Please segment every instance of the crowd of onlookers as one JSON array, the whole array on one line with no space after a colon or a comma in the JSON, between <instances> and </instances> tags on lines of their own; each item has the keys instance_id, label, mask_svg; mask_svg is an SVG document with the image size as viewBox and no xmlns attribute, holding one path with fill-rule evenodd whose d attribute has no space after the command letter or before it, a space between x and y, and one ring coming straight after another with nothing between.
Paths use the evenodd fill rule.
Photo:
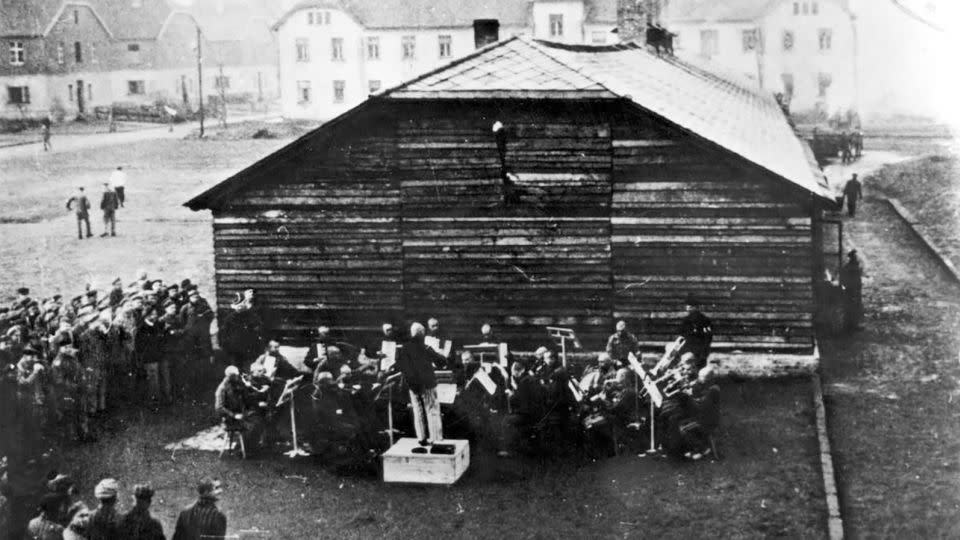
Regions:
<instances>
[{"instance_id":1,"label":"crowd of onlookers","mask_svg":"<svg viewBox=\"0 0 960 540\"><path fill-rule=\"evenodd\" d=\"M168 284L143 272L129 285L116 278L109 290L102 291L88 286L84 293L68 299L60 295L34 300L28 288L18 288L16 299L0 309L0 454L5 457L6 476L3 486L8 503L8 525L20 525L37 503L36 479L45 474L37 456L72 440L81 441L95 438L110 410L143 406L157 407L208 388L213 379L211 325L215 313L190 280ZM20 509L15 501L31 501Z\"/></svg>"}]
</instances>

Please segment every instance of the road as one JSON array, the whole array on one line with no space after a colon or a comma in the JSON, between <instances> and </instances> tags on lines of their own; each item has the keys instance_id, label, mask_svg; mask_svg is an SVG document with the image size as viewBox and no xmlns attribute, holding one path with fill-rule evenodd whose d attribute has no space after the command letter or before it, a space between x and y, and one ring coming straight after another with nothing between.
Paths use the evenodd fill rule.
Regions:
<instances>
[{"instance_id":1,"label":"road","mask_svg":"<svg viewBox=\"0 0 960 540\"><path fill-rule=\"evenodd\" d=\"M960 538L960 417L954 400L960 400L960 371L957 360L960 343L960 288L907 226L882 199L868 198L856 219L846 219L847 242L867 258L865 292L866 317L863 332L821 339L822 367L840 499L847 538Z\"/></svg>"}]
</instances>

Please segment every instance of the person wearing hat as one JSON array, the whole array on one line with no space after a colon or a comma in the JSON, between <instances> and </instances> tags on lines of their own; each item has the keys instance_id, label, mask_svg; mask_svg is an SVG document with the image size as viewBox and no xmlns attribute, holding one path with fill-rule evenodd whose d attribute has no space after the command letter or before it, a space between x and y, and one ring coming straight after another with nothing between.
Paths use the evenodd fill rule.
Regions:
<instances>
[{"instance_id":1,"label":"person wearing hat","mask_svg":"<svg viewBox=\"0 0 960 540\"><path fill-rule=\"evenodd\" d=\"M79 358L82 364L88 370L86 380L89 393L87 394L88 404L87 410L90 414L94 414L105 411L107 407L106 398L107 388L106 371L111 362L112 347L111 338L104 320L96 314L89 326L80 336Z\"/></svg>"},{"instance_id":2,"label":"person wearing hat","mask_svg":"<svg viewBox=\"0 0 960 540\"><path fill-rule=\"evenodd\" d=\"M171 388L175 396L182 396L184 392L184 385L190 379L186 372L187 367L183 354L185 329L179 316L177 303L169 295L163 304L163 314L160 319L164 334L162 353L166 362L170 366L171 382Z\"/></svg>"},{"instance_id":3,"label":"person wearing hat","mask_svg":"<svg viewBox=\"0 0 960 540\"><path fill-rule=\"evenodd\" d=\"M116 193L110 186L109 182L104 182L104 191L101 198L100 207L103 213L104 233L100 237L111 236L115 236L116 211L120 206L118 197Z\"/></svg>"},{"instance_id":4,"label":"person wearing hat","mask_svg":"<svg viewBox=\"0 0 960 540\"><path fill-rule=\"evenodd\" d=\"M92 205L86 195L83 187L79 187L77 193L68 199L66 206L68 211L73 210L76 216L77 220L78 239L83 239L83 227L85 224L86 230L86 237L90 238L92 235L89 218L89 211Z\"/></svg>"},{"instance_id":5,"label":"person wearing hat","mask_svg":"<svg viewBox=\"0 0 960 540\"><path fill-rule=\"evenodd\" d=\"M108 478L99 482L95 488L94 493L95 497L98 501L98 507L92 512L87 530L87 535L90 540L123 540L120 530L120 515L116 509L120 484L114 479Z\"/></svg>"},{"instance_id":6,"label":"person wearing hat","mask_svg":"<svg viewBox=\"0 0 960 540\"><path fill-rule=\"evenodd\" d=\"M145 376L147 385L147 398L155 401L161 400L165 403L171 402L170 368L168 359L164 354L165 330L155 309L147 309L143 320L137 330L134 348L134 355L138 372Z\"/></svg>"},{"instance_id":7,"label":"person wearing hat","mask_svg":"<svg viewBox=\"0 0 960 540\"><path fill-rule=\"evenodd\" d=\"M864 273L856 249L848 252L848 260L842 267L839 274L839 281L843 292L844 310L844 330L851 331L860 329L863 316L862 283Z\"/></svg>"},{"instance_id":8,"label":"person wearing hat","mask_svg":"<svg viewBox=\"0 0 960 540\"><path fill-rule=\"evenodd\" d=\"M48 493L56 496L60 502L54 521L65 527L67 527L75 514L86 507L85 503L79 498L79 494L76 481L69 475L59 473L47 482L47 489Z\"/></svg>"},{"instance_id":9,"label":"person wearing hat","mask_svg":"<svg viewBox=\"0 0 960 540\"><path fill-rule=\"evenodd\" d=\"M709 356L713 337L712 321L700 311L700 302L694 296L688 296L685 302L686 314L680 323L679 335L685 340L681 353L689 351L695 355L698 369L705 367Z\"/></svg>"},{"instance_id":10,"label":"person wearing hat","mask_svg":"<svg viewBox=\"0 0 960 540\"><path fill-rule=\"evenodd\" d=\"M26 537L35 540L61 540L63 536L64 527L55 521L62 499L55 494L47 493L41 499L39 504L40 514L29 522L27 529Z\"/></svg>"},{"instance_id":11,"label":"person wearing hat","mask_svg":"<svg viewBox=\"0 0 960 540\"><path fill-rule=\"evenodd\" d=\"M218 339L221 347L228 355L230 364L238 366L246 365L257 357L263 349L264 337L264 325L261 316L253 306L252 292L249 300L240 295L239 301L232 305L232 312L225 317L220 327Z\"/></svg>"},{"instance_id":12,"label":"person wearing hat","mask_svg":"<svg viewBox=\"0 0 960 540\"><path fill-rule=\"evenodd\" d=\"M149 510L154 492L150 484L139 484L134 487L134 507L121 519L120 526L121 537L125 540L166 540L160 522L151 516Z\"/></svg>"},{"instance_id":13,"label":"person wearing hat","mask_svg":"<svg viewBox=\"0 0 960 540\"><path fill-rule=\"evenodd\" d=\"M118 276L112 283L112 288L109 294L109 307L114 308L118 307L124 299L125 295L121 279Z\"/></svg>"},{"instance_id":14,"label":"person wearing hat","mask_svg":"<svg viewBox=\"0 0 960 540\"><path fill-rule=\"evenodd\" d=\"M29 295L30 293L30 289L26 287L21 287L16 290L17 295L15 299L10 306L11 311L15 311L24 308L32 302L32 300Z\"/></svg>"},{"instance_id":15,"label":"person wearing hat","mask_svg":"<svg viewBox=\"0 0 960 540\"><path fill-rule=\"evenodd\" d=\"M187 292L187 301L180 310L179 317L183 324L185 332L184 337L184 347L187 364L186 375L197 382L208 382L212 374L208 370L213 352L210 334L210 327L215 315L208 302L202 298L197 288L186 280L187 284L184 288Z\"/></svg>"},{"instance_id":16,"label":"person wearing hat","mask_svg":"<svg viewBox=\"0 0 960 540\"><path fill-rule=\"evenodd\" d=\"M850 180L845 184L843 192L844 198L846 200L849 218L855 217L858 202L862 199L862 185L858 178L858 174L853 174Z\"/></svg>"},{"instance_id":17,"label":"person wearing hat","mask_svg":"<svg viewBox=\"0 0 960 540\"><path fill-rule=\"evenodd\" d=\"M227 517L215 506L221 491L219 482L209 479L205 479L197 484L198 500L187 508L180 512L175 526L175 530L172 540L201 540L201 538L218 538L226 536L227 524Z\"/></svg>"},{"instance_id":18,"label":"person wearing hat","mask_svg":"<svg viewBox=\"0 0 960 540\"><path fill-rule=\"evenodd\" d=\"M108 185L116 193L117 201L120 207L123 207L125 202L125 187L127 179L127 175L122 166L118 166L115 171L112 172L109 178Z\"/></svg>"},{"instance_id":19,"label":"person wearing hat","mask_svg":"<svg viewBox=\"0 0 960 540\"><path fill-rule=\"evenodd\" d=\"M88 428L87 415L84 409L84 400L83 369L77 358L77 350L69 344L62 344L51 365L52 391L57 419L61 426L66 429L65 436L83 440L89 435Z\"/></svg>"},{"instance_id":20,"label":"person wearing hat","mask_svg":"<svg viewBox=\"0 0 960 540\"><path fill-rule=\"evenodd\" d=\"M629 364L629 357L630 353L638 354L640 349L639 343L635 335L627 331L627 325L625 321L621 320L616 323L615 329L615 333L609 337L606 347L606 353L621 367L627 367Z\"/></svg>"}]
</instances>

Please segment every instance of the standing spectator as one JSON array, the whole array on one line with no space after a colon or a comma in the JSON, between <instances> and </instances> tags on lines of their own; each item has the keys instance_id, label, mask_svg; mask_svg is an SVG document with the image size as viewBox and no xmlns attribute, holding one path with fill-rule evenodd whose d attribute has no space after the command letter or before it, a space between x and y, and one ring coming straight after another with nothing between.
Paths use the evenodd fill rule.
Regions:
<instances>
[{"instance_id":1,"label":"standing spectator","mask_svg":"<svg viewBox=\"0 0 960 540\"><path fill-rule=\"evenodd\" d=\"M631 333L627 331L627 326L625 321L622 320L617 322L615 327L616 332L609 337L606 348L606 353L623 368L629 366L629 362L628 358L630 353L638 353L640 348L637 338Z\"/></svg>"},{"instance_id":2,"label":"standing spectator","mask_svg":"<svg viewBox=\"0 0 960 540\"><path fill-rule=\"evenodd\" d=\"M258 312L254 308L252 290L250 295L238 296L237 302L232 305L233 311L225 317L220 329L220 346L227 354L231 365L244 366L253 361L263 351L263 322Z\"/></svg>"},{"instance_id":3,"label":"standing spectator","mask_svg":"<svg viewBox=\"0 0 960 540\"><path fill-rule=\"evenodd\" d=\"M104 182L104 192L101 199L100 208L103 212L104 232L100 237L111 236L116 236L115 231L116 211L119 207L119 201L116 192L111 189L109 182Z\"/></svg>"},{"instance_id":4,"label":"standing spectator","mask_svg":"<svg viewBox=\"0 0 960 540\"><path fill-rule=\"evenodd\" d=\"M176 381L170 380L171 387L177 396L182 396L184 392L184 385L188 380L184 372L183 344L184 340L184 329L177 311L177 306L173 299L168 297L163 306L164 313L160 320L164 333L162 352L163 357L161 361L167 364L169 372L177 377Z\"/></svg>"},{"instance_id":5,"label":"standing spectator","mask_svg":"<svg viewBox=\"0 0 960 540\"><path fill-rule=\"evenodd\" d=\"M848 253L848 260L840 270L839 281L843 291L844 305L844 328L848 331L859 330L863 315L862 286L863 270L855 249Z\"/></svg>"},{"instance_id":6,"label":"standing spectator","mask_svg":"<svg viewBox=\"0 0 960 540\"><path fill-rule=\"evenodd\" d=\"M125 185L127 180L127 176L122 166L118 166L116 170L112 172L109 181L109 187L113 189L117 196L117 198L120 207L123 207L125 202Z\"/></svg>"},{"instance_id":7,"label":"standing spectator","mask_svg":"<svg viewBox=\"0 0 960 540\"><path fill-rule=\"evenodd\" d=\"M700 311L700 302L690 295L686 300L685 307L687 314L681 321L679 334L685 341L683 352L692 352L696 360L697 369L701 369L706 366L712 343L713 335L712 321Z\"/></svg>"},{"instance_id":8,"label":"standing spectator","mask_svg":"<svg viewBox=\"0 0 960 540\"><path fill-rule=\"evenodd\" d=\"M48 151L52 149L51 140L51 121L49 117L44 117L41 122L41 132L44 151Z\"/></svg>"},{"instance_id":9,"label":"standing spectator","mask_svg":"<svg viewBox=\"0 0 960 540\"><path fill-rule=\"evenodd\" d=\"M56 401L54 405L56 412L56 417L61 425L61 429L65 429L64 438L74 437L79 440L83 440L88 436L87 415L83 408L84 403L83 394L83 371L76 357L76 350L70 344L63 344L60 348L51 365L52 380Z\"/></svg>"},{"instance_id":10,"label":"standing spectator","mask_svg":"<svg viewBox=\"0 0 960 540\"><path fill-rule=\"evenodd\" d=\"M55 521L55 517L61 503L61 498L55 494L49 493L43 496L39 504L40 514L28 523L26 538L33 540L61 540L63 536L64 527Z\"/></svg>"},{"instance_id":11,"label":"standing spectator","mask_svg":"<svg viewBox=\"0 0 960 540\"><path fill-rule=\"evenodd\" d=\"M89 211L91 207L89 200L85 195L83 187L79 187L78 192L67 201L66 206L67 210L74 210L77 220L78 238L82 240L84 238L83 233L83 226L85 223L86 229L86 237L88 238L92 236L89 218Z\"/></svg>"},{"instance_id":12,"label":"standing spectator","mask_svg":"<svg viewBox=\"0 0 960 540\"><path fill-rule=\"evenodd\" d=\"M150 484L141 484L134 487L134 498L135 506L122 519L120 525L120 532L124 540L165 540L160 522L151 516L149 510L154 492Z\"/></svg>"},{"instance_id":13,"label":"standing spectator","mask_svg":"<svg viewBox=\"0 0 960 540\"><path fill-rule=\"evenodd\" d=\"M170 382L170 372L168 359L164 355L163 346L165 338L165 333L162 323L158 322L157 310L149 309L146 313L144 320L138 329L135 344L135 354L139 367L145 373L149 399L154 400L162 399L165 403L171 401Z\"/></svg>"},{"instance_id":14,"label":"standing spectator","mask_svg":"<svg viewBox=\"0 0 960 540\"><path fill-rule=\"evenodd\" d=\"M850 180L846 184L844 188L844 198L846 199L849 217L855 217L858 202L862 197L862 185L858 178L858 174L853 174Z\"/></svg>"},{"instance_id":15,"label":"standing spectator","mask_svg":"<svg viewBox=\"0 0 960 540\"><path fill-rule=\"evenodd\" d=\"M125 540L120 531L120 516L116 508L119 485L117 481L111 478L107 478L98 483L94 492L99 504L97 508L92 512L87 530L87 537L91 540Z\"/></svg>"},{"instance_id":16,"label":"standing spectator","mask_svg":"<svg viewBox=\"0 0 960 540\"><path fill-rule=\"evenodd\" d=\"M109 294L108 300L110 308L115 309L121 304L124 299L124 292L121 279L118 276L112 283L112 288Z\"/></svg>"},{"instance_id":17,"label":"standing spectator","mask_svg":"<svg viewBox=\"0 0 960 540\"><path fill-rule=\"evenodd\" d=\"M106 391L107 387L106 370L111 361L110 357L112 350L107 326L108 322L101 318L97 318L81 336L80 341L80 360L87 372L88 405L87 410L90 414L100 413L106 410Z\"/></svg>"},{"instance_id":18,"label":"standing spectator","mask_svg":"<svg viewBox=\"0 0 960 540\"><path fill-rule=\"evenodd\" d=\"M227 525L227 520L225 515L217 509L216 504L218 496L221 492L219 483L209 479L204 479L197 485L198 500L179 514L172 540L200 540L204 537L222 537L226 535Z\"/></svg>"},{"instance_id":19,"label":"standing spectator","mask_svg":"<svg viewBox=\"0 0 960 540\"><path fill-rule=\"evenodd\" d=\"M186 376L191 377L197 381L206 381L210 378L209 367L212 354L212 348L210 336L210 328L214 315L210 306L206 300L202 298L195 286L189 285L188 299L181 309L179 315L185 331L184 340L184 346L187 365Z\"/></svg>"}]
</instances>

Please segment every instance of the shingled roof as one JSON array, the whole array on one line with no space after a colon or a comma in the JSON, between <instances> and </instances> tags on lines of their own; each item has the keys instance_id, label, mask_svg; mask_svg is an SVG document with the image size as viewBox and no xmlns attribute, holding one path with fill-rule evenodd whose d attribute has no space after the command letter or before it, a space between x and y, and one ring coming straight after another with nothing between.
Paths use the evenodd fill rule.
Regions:
<instances>
[{"instance_id":1,"label":"shingled roof","mask_svg":"<svg viewBox=\"0 0 960 540\"><path fill-rule=\"evenodd\" d=\"M773 96L747 84L732 80L669 57L654 55L635 43L607 46L561 45L521 36L498 42L396 87L386 90L286 147L188 201L185 205L195 210L206 208L215 200L231 192L251 178L251 173L269 163L295 154L333 126L348 121L375 101L417 99L624 99L714 147L747 161L832 204L833 197L825 178L811 160L806 144L797 137Z\"/></svg>"}]
</instances>

